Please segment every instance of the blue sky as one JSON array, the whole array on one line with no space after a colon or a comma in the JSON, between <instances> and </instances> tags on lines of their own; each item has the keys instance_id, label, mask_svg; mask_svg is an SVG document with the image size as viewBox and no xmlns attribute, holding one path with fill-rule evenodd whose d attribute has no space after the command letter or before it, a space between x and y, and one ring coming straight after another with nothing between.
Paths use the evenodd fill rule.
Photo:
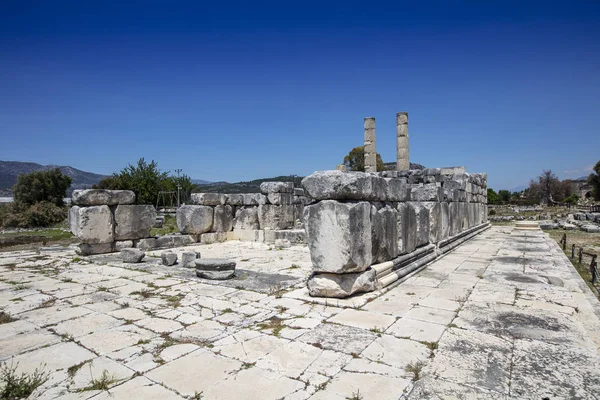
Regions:
<instances>
[{"instance_id":1,"label":"blue sky","mask_svg":"<svg viewBox=\"0 0 600 400\"><path fill-rule=\"evenodd\" d=\"M464 165L471 172L487 172L490 187L513 189L550 168L562 178L587 175L600 156L600 1L551 2L506 1L360 2L356 1L250 2L114 1L88 2L3 0L0 5L0 159L66 165L107 175L143 157L156 160L163 171L179 168L196 179L238 181L287 174L306 175L318 170L335 168L352 147L363 144L363 117L376 116L377 149L385 161L395 161L395 112L408 110L411 160L429 167Z\"/></svg>"}]
</instances>

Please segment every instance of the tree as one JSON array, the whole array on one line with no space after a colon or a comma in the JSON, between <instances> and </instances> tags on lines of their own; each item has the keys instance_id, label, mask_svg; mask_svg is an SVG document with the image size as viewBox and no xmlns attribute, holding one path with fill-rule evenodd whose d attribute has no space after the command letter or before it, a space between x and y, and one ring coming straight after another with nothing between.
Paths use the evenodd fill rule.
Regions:
<instances>
[{"instance_id":1,"label":"tree","mask_svg":"<svg viewBox=\"0 0 600 400\"><path fill-rule=\"evenodd\" d=\"M588 183L593 187L592 192L595 200L600 200L600 161L598 161L593 168L593 169L595 173L590 174L588 178Z\"/></svg>"},{"instance_id":2,"label":"tree","mask_svg":"<svg viewBox=\"0 0 600 400\"><path fill-rule=\"evenodd\" d=\"M196 184L192 183L191 178L184 174L178 177L174 177L174 176L170 178L171 182L169 184L171 188L170 191L177 191L177 187L179 184L180 194L180 199L181 203L187 202L192 192L197 186Z\"/></svg>"},{"instance_id":3,"label":"tree","mask_svg":"<svg viewBox=\"0 0 600 400\"><path fill-rule=\"evenodd\" d=\"M18 176L17 182L13 187L13 193L15 202L18 207L24 208L42 202L46 202L51 203L58 207L65 205L63 200L66 195L67 190L71 184L72 180L69 176L63 175L59 168L43 171L38 171Z\"/></svg>"},{"instance_id":4,"label":"tree","mask_svg":"<svg viewBox=\"0 0 600 400\"><path fill-rule=\"evenodd\" d=\"M364 146L359 146L352 149L344 158L343 164L351 171L365 171L365 161ZM377 153L376 158L377 171L384 171L384 164L381 157L379 153Z\"/></svg>"},{"instance_id":5,"label":"tree","mask_svg":"<svg viewBox=\"0 0 600 400\"><path fill-rule=\"evenodd\" d=\"M494 205L499 203L499 197L497 193L492 188L488 188L487 190L487 194L488 204Z\"/></svg>"},{"instance_id":6,"label":"tree","mask_svg":"<svg viewBox=\"0 0 600 400\"><path fill-rule=\"evenodd\" d=\"M159 191L172 191L175 187L172 179L167 172L161 172L158 168L158 164L153 160L148 164L144 158L140 158L135 166L130 164L119 172L100 181L96 188L102 189L119 190L132 190L136 195L136 204L145 204L156 205Z\"/></svg>"},{"instance_id":7,"label":"tree","mask_svg":"<svg viewBox=\"0 0 600 400\"><path fill-rule=\"evenodd\" d=\"M510 202L511 196L511 195L510 191L506 190L500 190L498 193L499 200L503 203L507 203Z\"/></svg>"}]
</instances>

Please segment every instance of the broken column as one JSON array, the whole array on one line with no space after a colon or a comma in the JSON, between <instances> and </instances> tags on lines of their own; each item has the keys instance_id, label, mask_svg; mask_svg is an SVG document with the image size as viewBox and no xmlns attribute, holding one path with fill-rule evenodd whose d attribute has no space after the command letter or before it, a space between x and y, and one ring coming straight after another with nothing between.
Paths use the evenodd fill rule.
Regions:
<instances>
[{"instance_id":1,"label":"broken column","mask_svg":"<svg viewBox=\"0 0 600 400\"><path fill-rule=\"evenodd\" d=\"M376 142L375 119L374 117L365 117L364 120L364 172L377 172Z\"/></svg>"},{"instance_id":2,"label":"broken column","mask_svg":"<svg viewBox=\"0 0 600 400\"><path fill-rule=\"evenodd\" d=\"M408 125L408 112L398 112L396 118L397 142L397 164L396 168L398 171L410 169L409 156L409 148Z\"/></svg>"}]
</instances>

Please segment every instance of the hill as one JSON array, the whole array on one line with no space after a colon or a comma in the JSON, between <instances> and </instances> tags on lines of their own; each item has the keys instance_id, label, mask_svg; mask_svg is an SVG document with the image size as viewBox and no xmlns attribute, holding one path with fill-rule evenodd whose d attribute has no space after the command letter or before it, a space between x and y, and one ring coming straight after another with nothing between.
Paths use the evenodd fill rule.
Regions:
<instances>
[{"instance_id":1,"label":"hill","mask_svg":"<svg viewBox=\"0 0 600 400\"><path fill-rule=\"evenodd\" d=\"M285 176L280 176L269 178L263 178L249 181L233 183L223 182L215 182L208 184L204 184L197 187L193 192L212 193L226 193L230 194L241 193L260 193L260 185L262 182L277 181L281 181L294 182L295 187L301 187L300 182L305 177L297 176L291 176L287 175Z\"/></svg>"},{"instance_id":2,"label":"hill","mask_svg":"<svg viewBox=\"0 0 600 400\"><path fill-rule=\"evenodd\" d=\"M7 196L11 196L11 190L16 182L19 175L33 172L59 168L63 174L72 178L72 184L68 191L68 196L75 189L88 188L97 183L106 176L80 170L69 166L43 165L30 162L6 161L0 161L0 195Z\"/></svg>"}]
</instances>

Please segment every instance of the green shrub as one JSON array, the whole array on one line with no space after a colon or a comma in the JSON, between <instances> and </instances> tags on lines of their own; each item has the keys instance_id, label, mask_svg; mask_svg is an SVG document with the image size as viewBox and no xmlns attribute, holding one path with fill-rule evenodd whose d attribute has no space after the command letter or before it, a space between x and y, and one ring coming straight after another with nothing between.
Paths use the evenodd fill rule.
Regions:
<instances>
[{"instance_id":1,"label":"green shrub","mask_svg":"<svg viewBox=\"0 0 600 400\"><path fill-rule=\"evenodd\" d=\"M17 203L7 204L0 208L0 225L4 228L18 228L41 227L46 227L61 222L67 218L67 209L64 207L59 207L49 202L43 201L29 206L18 205Z\"/></svg>"},{"instance_id":2,"label":"green shrub","mask_svg":"<svg viewBox=\"0 0 600 400\"><path fill-rule=\"evenodd\" d=\"M63 198L66 196L66 192L72 182L71 178L61 173L60 169L56 169L44 171L38 171L27 174L22 174L17 178L17 182L13 187L14 200L18 207L25 208L39 202L48 202L58 206L64 206Z\"/></svg>"},{"instance_id":3,"label":"green shrub","mask_svg":"<svg viewBox=\"0 0 600 400\"><path fill-rule=\"evenodd\" d=\"M495 215L496 215L496 210L494 209L490 209L488 215L492 216Z\"/></svg>"}]
</instances>

